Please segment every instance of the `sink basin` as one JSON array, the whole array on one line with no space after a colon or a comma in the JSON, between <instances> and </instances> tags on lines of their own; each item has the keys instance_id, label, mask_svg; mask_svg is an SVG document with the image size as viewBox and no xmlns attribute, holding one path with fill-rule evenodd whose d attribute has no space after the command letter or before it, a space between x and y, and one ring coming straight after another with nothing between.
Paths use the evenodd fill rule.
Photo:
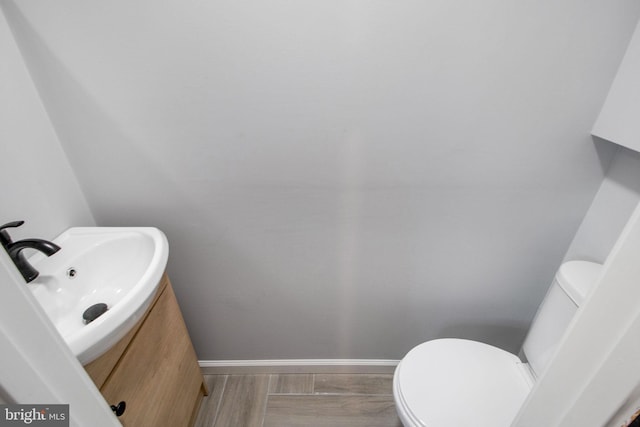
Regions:
<instances>
[{"instance_id":1,"label":"sink basin","mask_svg":"<svg viewBox=\"0 0 640 427\"><path fill-rule=\"evenodd\" d=\"M168 260L168 242L163 232L155 228L145 227L122 228L118 227L78 227L69 229L52 241L62 248L49 258L38 252L29 258L29 262L40 272L39 276L28 285L32 292L73 352L82 364L87 364L103 354L121 339L141 318L153 300ZM107 304L108 310L87 324L83 321L83 314L89 307L102 303Z\"/></svg>"}]
</instances>

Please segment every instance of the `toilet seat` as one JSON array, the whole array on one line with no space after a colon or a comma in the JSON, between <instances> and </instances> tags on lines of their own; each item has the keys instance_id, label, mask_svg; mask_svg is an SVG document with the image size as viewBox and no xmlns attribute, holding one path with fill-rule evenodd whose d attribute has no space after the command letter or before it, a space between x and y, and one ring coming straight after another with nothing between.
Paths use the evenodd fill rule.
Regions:
<instances>
[{"instance_id":1,"label":"toilet seat","mask_svg":"<svg viewBox=\"0 0 640 427\"><path fill-rule=\"evenodd\" d=\"M447 427L471 425L479 427L509 427L533 385L534 379L527 365L522 363L517 356L492 346L478 342L460 339L438 339L421 344L410 351L397 367L394 376L394 395L397 409L405 427Z\"/></svg>"}]
</instances>

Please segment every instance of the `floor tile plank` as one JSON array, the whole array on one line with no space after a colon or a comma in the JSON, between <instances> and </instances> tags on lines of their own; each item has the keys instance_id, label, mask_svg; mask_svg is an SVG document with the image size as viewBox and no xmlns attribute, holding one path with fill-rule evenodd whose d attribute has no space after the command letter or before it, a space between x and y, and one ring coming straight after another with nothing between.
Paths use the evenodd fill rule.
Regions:
<instances>
[{"instance_id":1,"label":"floor tile plank","mask_svg":"<svg viewBox=\"0 0 640 427\"><path fill-rule=\"evenodd\" d=\"M265 374L263 375L229 375L225 387L222 399L215 424L215 427L261 427L263 419L269 386L269 381L270 375Z\"/></svg>"},{"instance_id":2,"label":"floor tile plank","mask_svg":"<svg viewBox=\"0 0 640 427\"><path fill-rule=\"evenodd\" d=\"M268 402L264 422L264 427L401 427L395 408L393 397L380 395L375 396L353 395L270 395Z\"/></svg>"},{"instance_id":3,"label":"floor tile plank","mask_svg":"<svg viewBox=\"0 0 640 427\"><path fill-rule=\"evenodd\" d=\"M195 423L193 427L209 427L214 425L216 417L223 393L227 375L204 375L204 379L210 395L204 397L201 403L199 413Z\"/></svg>"},{"instance_id":4,"label":"floor tile plank","mask_svg":"<svg viewBox=\"0 0 640 427\"><path fill-rule=\"evenodd\" d=\"M273 374L271 378L271 383L269 392L272 394L309 394L313 393L313 386L314 378L313 374Z\"/></svg>"},{"instance_id":5,"label":"floor tile plank","mask_svg":"<svg viewBox=\"0 0 640 427\"><path fill-rule=\"evenodd\" d=\"M389 374L316 374L315 378L314 393L321 394L350 394L391 395L392 391L393 375Z\"/></svg>"}]
</instances>

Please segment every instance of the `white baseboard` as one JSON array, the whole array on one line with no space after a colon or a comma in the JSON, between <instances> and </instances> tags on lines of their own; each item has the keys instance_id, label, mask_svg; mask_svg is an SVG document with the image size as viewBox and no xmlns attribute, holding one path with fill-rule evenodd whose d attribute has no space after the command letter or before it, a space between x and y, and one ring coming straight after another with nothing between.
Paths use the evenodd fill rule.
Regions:
<instances>
[{"instance_id":1,"label":"white baseboard","mask_svg":"<svg viewBox=\"0 0 640 427\"><path fill-rule=\"evenodd\" d=\"M199 363L203 374L253 374L276 373L285 374L308 373L393 373L400 360L360 359L283 359L281 360L200 360Z\"/></svg>"}]
</instances>

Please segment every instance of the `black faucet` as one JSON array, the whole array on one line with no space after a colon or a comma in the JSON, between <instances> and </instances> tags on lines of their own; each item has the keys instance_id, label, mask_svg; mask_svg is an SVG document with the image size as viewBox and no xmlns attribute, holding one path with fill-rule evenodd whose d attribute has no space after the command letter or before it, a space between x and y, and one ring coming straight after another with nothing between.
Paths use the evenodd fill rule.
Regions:
<instances>
[{"instance_id":1,"label":"black faucet","mask_svg":"<svg viewBox=\"0 0 640 427\"><path fill-rule=\"evenodd\" d=\"M21 250L28 248L37 250L48 256L50 256L60 250L60 247L53 243L42 239L23 239L14 243L5 229L11 227L20 227L25 221L14 221L0 226L0 242L20 272L27 283L32 281L40 274L26 259Z\"/></svg>"}]
</instances>

